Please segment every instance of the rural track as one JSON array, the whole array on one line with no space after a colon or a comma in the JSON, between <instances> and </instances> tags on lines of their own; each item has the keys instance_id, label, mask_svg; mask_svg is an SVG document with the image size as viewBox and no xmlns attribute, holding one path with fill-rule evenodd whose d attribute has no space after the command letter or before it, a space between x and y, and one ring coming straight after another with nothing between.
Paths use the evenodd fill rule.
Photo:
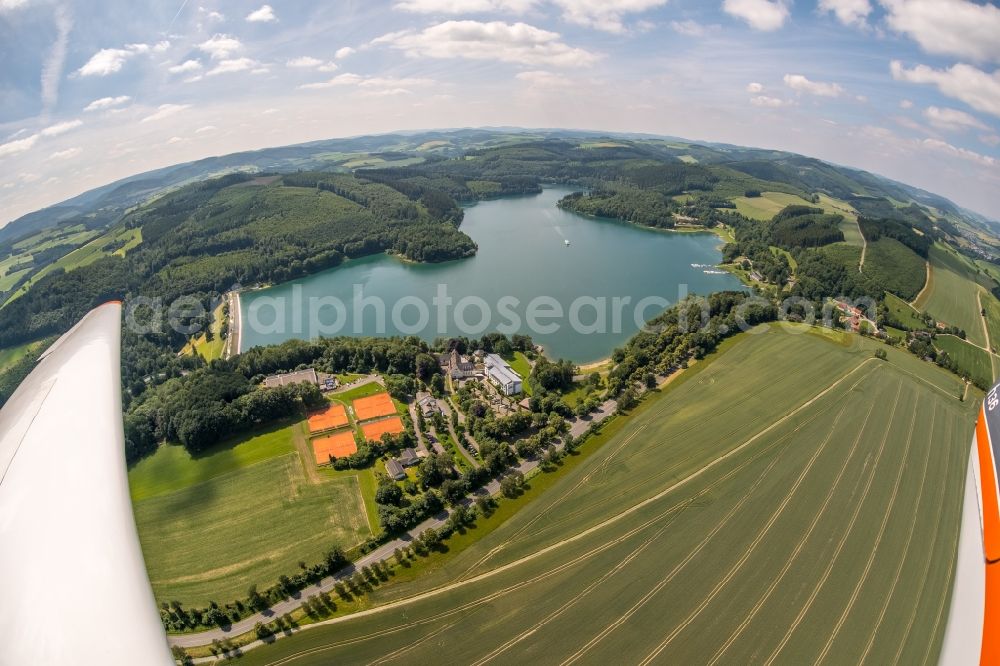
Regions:
<instances>
[{"instance_id":1,"label":"rural track","mask_svg":"<svg viewBox=\"0 0 1000 666\"><path fill-rule=\"evenodd\" d=\"M750 623L756 616L770 598L774 591L795 562L826 511L857 449L875 406L872 402L864 421L838 474L827 493L822 504L805 533L799 540L790 556L766 590L762 597L756 602L742 622L727 639L708 662L708 666L713 666L718 663L722 656L735 642Z\"/></svg>"},{"instance_id":2,"label":"rural track","mask_svg":"<svg viewBox=\"0 0 1000 666\"><path fill-rule=\"evenodd\" d=\"M592 480L594 476L604 472L611 462L640 434L649 426L647 422L631 433L598 465L547 507L548 512L561 504L568 497L582 486ZM634 489L673 475L685 464L698 456L692 454L677 462L669 468L624 487L617 493L601 501L604 502L630 495ZM541 512L521 527L502 544L495 547L467 569L459 578L463 578L476 568L504 549L528 529L549 514ZM555 527L566 521L589 510L593 505L585 505L568 514L560 520L548 523L545 528ZM759 415L748 421L743 421L723 436L723 440L748 425L763 420L763 415ZM676 437L681 437L701 427L701 423L694 423L676 433ZM750 400L752 396L748 394L729 405L729 410ZM670 408L670 403L665 403L650 413L655 416ZM624 458L624 463L642 452L637 452ZM802 409L812 403L799 405L796 410Z\"/></svg>"},{"instance_id":3,"label":"rural track","mask_svg":"<svg viewBox=\"0 0 1000 666\"><path fill-rule=\"evenodd\" d=\"M788 642L812 605L827 580L842 549L853 529L872 484L889 435L889 428L887 427L861 497L857 501L855 508L847 527L843 532L837 546L828 561L827 566L815 586L806 602L778 645L772 652L765 662L765 666L772 664ZM899 403L899 397L902 391L902 383L900 383L888 422L891 423Z\"/></svg>"},{"instance_id":4,"label":"rural track","mask_svg":"<svg viewBox=\"0 0 1000 666\"><path fill-rule=\"evenodd\" d=\"M903 461L908 460L912 444L913 431L915 426L917 410L913 409L906 441L906 447L898 468L893 490L888 503L883 512L883 518L860 579L856 583L849 600L822 649L816 663L822 663L827 657L832 646L848 617L853 609L859 595L869 576L887 527L894 508L903 477L903 472L906 466Z\"/></svg>"},{"instance_id":5,"label":"rural track","mask_svg":"<svg viewBox=\"0 0 1000 666\"><path fill-rule=\"evenodd\" d=\"M829 394L862 368L876 359L867 358L798 407L731 450L718 456L702 467L654 495L566 539L550 545L514 561L470 578L458 581L411 596L351 614L305 626L306 629L339 624L359 618L371 616L439 596L446 593L492 577L515 568L584 538L620 521L668 495L744 450L766 434ZM423 621L411 622L362 637L301 652L276 662L272 666L288 663L292 659L397 632L413 626L437 620L493 600L559 572L607 549L634 535L681 506L682 502L640 525L618 538L591 550L543 574L519 583ZM262 643L258 641L243 647L243 651L259 647Z\"/></svg>"},{"instance_id":6,"label":"rural track","mask_svg":"<svg viewBox=\"0 0 1000 666\"><path fill-rule=\"evenodd\" d=\"M920 589L916 602L911 609L909 618L892 662L894 666L900 663L903 650L906 645L921 602L927 587L926 579L933 559L929 554L920 577L916 579L920 585ZM943 514L939 514L939 518L935 523L934 530L928 545L932 545L937 541L943 519ZM941 490L934 506L941 506L945 499L946 484L941 484ZM946 441L950 441L952 436L952 422L949 420L948 437ZM956 446L957 451L961 450Z\"/></svg>"},{"instance_id":7,"label":"rural track","mask_svg":"<svg viewBox=\"0 0 1000 666\"><path fill-rule=\"evenodd\" d=\"M913 510L905 544L902 549L902 555L897 557L898 563L888 594L885 595L885 599L879 614L872 629L872 633L867 641L859 663L864 663L867 659L896 589L903 568L906 562L919 514L919 507L924 497L923 486L926 479L932 445L927 445L920 479L918 496L912 506ZM933 440L934 425L936 421L937 412L936 405L932 413L931 425L927 430ZM910 435L912 438L912 426Z\"/></svg>"},{"instance_id":8,"label":"rural track","mask_svg":"<svg viewBox=\"0 0 1000 666\"><path fill-rule=\"evenodd\" d=\"M640 666L645 666L655 660L683 630L690 626L739 572L756 550L785 510L820 456L826 449L833 436L835 430L831 429L821 445L817 448L788 491L782 501L772 513L765 524L748 547L744 548L741 556L722 579L715 586L707 597L652 651L640 662ZM845 403L834 422L839 422L846 408ZM852 390L865 378L851 386Z\"/></svg>"},{"instance_id":9,"label":"rural track","mask_svg":"<svg viewBox=\"0 0 1000 666\"><path fill-rule=\"evenodd\" d=\"M942 595L935 623L931 635L936 635L946 608L949 608L949 599L948 595ZM951 572L948 582L948 590L952 587L955 575L955 568L958 551L958 548L952 548L947 570ZM934 643L928 643L923 660L924 664L931 664L931 650Z\"/></svg>"},{"instance_id":10,"label":"rural track","mask_svg":"<svg viewBox=\"0 0 1000 666\"><path fill-rule=\"evenodd\" d=\"M627 621L644 606L646 602L673 580L676 575L698 556L701 552L712 540L729 522L732 518L746 503L778 462L779 458L775 457L765 470L755 481L743 496L725 515L702 540L696 548L689 552L683 560L674 566L670 573L648 592L635 604L628 610L574 653L561 662L560 666L566 666L577 661L593 647Z\"/></svg>"},{"instance_id":11,"label":"rural track","mask_svg":"<svg viewBox=\"0 0 1000 666\"><path fill-rule=\"evenodd\" d=\"M925 292L933 286L933 271L932 266L929 260L925 260L926 274L925 281L925 285L912 301L908 302L910 306L919 311L917 304L925 295Z\"/></svg>"}]
</instances>

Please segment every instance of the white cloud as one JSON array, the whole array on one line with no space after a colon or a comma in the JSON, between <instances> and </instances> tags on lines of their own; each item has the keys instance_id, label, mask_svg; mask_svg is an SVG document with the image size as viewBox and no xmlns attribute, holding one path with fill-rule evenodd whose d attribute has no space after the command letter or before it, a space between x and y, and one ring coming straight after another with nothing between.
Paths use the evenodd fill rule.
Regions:
<instances>
[{"instance_id":1,"label":"white cloud","mask_svg":"<svg viewBox=\"0 0 1000 666\"><path fill-rule=\"evenodd\" d=\"M73 147L63 150L54 152L49 156L48 160L63 160L70 159L82 153L82 148L78 147Z\"/></svg>"},{"instance_id":2,"label":"white cloud","mask_svg":"<svg viewBox=\"0 0 1000 666\"><path fill-rule=\"evenodd\" d=\"M989 130L989 127L968 113L955 109L930 106L924 111L924 115L930 124L940 129L947 130L961 130L970 129Z\"/></svg>"},{"instance_id":3,"label":"white cloud","mask_svg":"<svg viewBox=\"0 0 1000 666\"><path fill-rule=\"evenodd\" d=\"M356 52L355 48L345 46L340 48L336 51L334 55L335 59L342 59L348 57Z\"/></svg>"},{"instance_id":4,"label":"white cloud","mask_svg":"<svg viewBox=\"0 0 1000 666\"><path fill-rule=\"evenodd\" d=\"M559 34L522 23L468 21L451 21L431 26L418 32L408 30L384 35L372 41L374 45L382 44L404 51L409 57L456 58L496 61L530 65L541 65L561 67L591 65L599 59L598 55L579 48L571 47L562 41Z\"/></svg>"},{"instance_id":5,"label":"white cloud","mask_svg":"<svg viewBox=\"0 0 1000 666\"><path fill-rule=\"evenodd\" d=\"M174 136L169 139L166 142L167 145L170 145L184 142L189 140L184 138L176 136Z\"/></svg>"},{"instance_id":6,"label":"white cloud","mask_svg":"<svg viewBox=\"0 0 1000 666\"><path fill-rule=\"evenodd\" d=\"M792 105L792 103L778 98L761 95L750 98L750 103L755 106L769 108L777 108Z\"/></svg>"},{"instance_id":7,"label":"white cloud","mask_svg":"<svg viewBox=\"0 0 1000 666\"><path fill-rule=\"evenodd\" d=\"M152 51L156 53L162 53L166 51L171 46L171 42L168 40L163 40L158 42L152 47Z\"/></svg>"},{"instance_id":8,"label":"white cloud","mask_svg":"<svg viewBox=\"0 0 1000 666\"><path fill-rule=\"evenodd\" d=\"M914 105L912 101L908 99L902 99L899 104L900 108L905 109L911 109Z\"/></svg>"},{"instance_id":9,"label":"white cloud","mask_svg":"<svg viewBox=\"0 0 1000 666\"><path fill-rule=\"evenodd\" d=\"M27 4L27 0L0 0L0 13L6 13L21 8Z\"/></svg>"},{"instance_id":10,"label":"white cloud","mask_svg":"<svg viewBox=\"0 0 1000 666\"><path fill-rule=\"evenodd\" d=\"M365 77L351 73L344 73L325 81L300 85L299 88L305 90L318 90L343 86L355 86L369 95L383 95L411 93L410 88L432 85L436 81L425 78L373 77Z\"/></svg>"},{"instance_id":11,"label":"white cloud","mask_svg":"<svg viewBox=\"0 0 1000 666\"><path fill-rule=\"evenodd\" d=\"M543 70L522 71L516 75L516 79L534 87L545 88L553 88L566 87L573 84L570 80L559 74Z\"/></svg>"},{"instance_id":12,"label":"white cloud","mask_svg":"<svg viewBox=\"0 0 1000 666\"><path fill-rule=\"evenodd\" d=\"M321 72L333 72L338 70L339 66L333 61L324 61L320 59L308 56L302 56L286 61L286 66L291 68L310 69L316 69Z\"/></svg>"},{"instance_id":13,"label":"white cloud","mask_svg":"<svg viewBox=\"0 0 1000 666\"><path fill-rule=\"evenodd\" d=\"M272 22L278 20L271 6L266 4L247 15L245 20L248 22Z\"/></svg>"},{"instance_id":14,"label":"white cloud","mask_svg":"<svg viewBox=\"0 0 1000 666\"><path fill-rule=\"evenodd\" d=\"M818 4L818 8L820 12L832 12L843 25L850 25L863 26L867 25L867 18L871 13L873 8L868 0L820 0Z\"/></svg>"},{"instance_id":15,"label":"white cloud","mask_svg":"<svg viewBox=\"0 0 1000 666\"><path fill-rule=\"evenodd\" d=\"M208 125L199 128L195 130L195 134L201 134L213 132L217 129L215 125Z\"/></svg>"},{"instance_id":16,"label":"white cloud","mask_svg":"<svg viewBox=\"0 0 1000 666\"><path fill-rule=\"evenodd\" d=\"M631 13L640 13L666 4L668 0L551 0L563 10L563 18L569 22L613 33L621 33L625 31L625 27L623 23L624 16Z\"/></svg>"},{"instance_id":17,"label":"white cloud","mask_svg":"<svg viewBox=\"0 0 1000 666\"><path fill-rule=\"evenodd\" d=\"M532 9L536 5L536 0L401 0L393 5L395 9L414 13L451 15L481 13L493 13L498 12L520 14Z\"/></svg>"},{"instance_id":18,"label":"white cloud","mask_svg":"<svg viewBox=\"0 0 1000 666\"><path fill-rule=\"evenodd\" d=\"M783 79L786 86L798 92L802 92L817 96L828 97L838 97L846 91L838 84L812 81L803 75L795 74L786 74Z\"/></svg>"},{"instance_id":19,"label":"white cloud","mask_svg":"<svg viewBox=\"0 0 1000 666\"><path fill-rule=\"evenodd\" d=\"M995 158L981 154L977 152L955 146L942 140L927 138L920 143L925 147L935 151L954 156L972 162L976 163L982 166L991 167L997 166L998 162Z\"/></svg>"},{"instance_id":20,"label":"white cloud","mask_svg":"<svg viewBox=\"0 0 1000 666\"><path fill-rule=\"evenodd\" d=\"M67 50L69 34L73 26L73 22L67 10L62 7L57 7L55 14L55 20L57 32L56 39L44 63L41 76L41 96L44 110L48 111L55 107L58 100L59 85L61 81Z\"/></svg>"},{"instance_id":21,"label":"white cloud","mask_svg":"<svg viewBox=\"0 0 1000 666\"><path fill-rule=\"evenodd\" d=\"M82 121L75 119L77 120L66 121L54 124L45 128L39 132L40 135L46 137L51 137L58 136L77 128L83 125Z\"/></svg>"},{"instance_id":22,"label":"white cloud","mask_svg":"<svg viewBox=\"0 0 1000 666\"><path fill-rule=\"evenodd\" d=\"M245 57L223 60L218 63L213 69L208 71L206 75L211 76L222 74L232 73L251 70L257 67L259 63L252 59ZM266 69L260 73L266 73Z\"/></svg>"},{"instance_id":23,"label":"white cloud","mask_svg":"<svg viewBox=\"0 0 1000 666\"><path fill-rule=\"evenodd\" d=\"M209 54L211 58L219 60L228 58L229 56L242 49L242 45L239 40L229 35L223 34L216 34L209 39L199 44L198 48L202 51Z\"/></svg>"},{"instance_id":24,"label":"white cloud","mask_svg":"<svg viewBox=\"0 0 1000 666\"><path fill-rule=\"evenodd\" d=\"M225 16L219 12L214 10L210 10L204 7L199 7L198 12L204 16L205 20L212 22L220 22L225 20Z\"/></svg>"},{"instance_id":25,"label":"white cloud","mask_svg":"<svg viewBox=\"0 0 1000 666\"><path fill-rule=\"evenodd\" d=\"M754 29L764 31L772 31L781 28L790 16L787 0L724 0L723 7L725 12L748 23Z\"/></svg>"},{"instance_id":26,"label":"white cloud","mask_svg":"<svg viewBox=\"0 0 1000 666\"><path fill-rule=\"evenodd\" d=\"M304 56L287 60L286 66L294 68L312 68L317 67L324 63L320 59L308 56Z\"/></svg>"},{"instance_id":27,"label":"white cloud","mask_svg":"<svg viewBox=\"0 0 1000 666\"><path fill-rule=\"evenodd\" d=\"M200 61L195 59L188 59L181 63L169 67L168 71L173 74L194 72L202 69L202 65Z\"/></svg>"},{"instance_id":28,"label":"white cloud","mask_svg":"<svg viewBox=\"0 0 1000 666\"><path fill-rule=\"evenodd\" d=\"M357 85L364 78L358 75L349 73L344 73L326 81L300 85L299 88L305 90L312 90L323 89L340 86Z\"/></svg>"},{"instance_id":29,"label":"white cloud","mask_svg":"<svg viewBox=\"0 0 1000 666\"><path fill-rule=\"evenodd\" d=\"M39 134L34 134L25 138L7 142L0 145L0 158L18 154L30 150L35 144L39 138Z\"/></svg>"},{"instance_id":30,"label":"white cloud","mask_svg":"<svg viewBox=\"0 0 1000 666\"><path fill-rule=\"evenodd\" d=\"M101 49L90 58L77 72L82 76L106 76L121 70L125 62L134 55L134 52L128 50L111 48L113 49Z\"/></svg>"},{"instance_id":31,"label":"white cloud","mask_svg":"<svg viewBox=\"0 0 1000 666\"><path fill-rule=\"evenodd\" d=\"M887 12L886 21L889 27L912 38L926 51L933 54L950 55L981 61L1000 62L1000 8L991 3L977 3L966 0L880 0Z\"/></svg>"},{"instance_id":32,"label":"white cloud","mask_svg":"<svg viewBox=\"0 0 1000 666\"><path fill-rule=\"evenodd\" d=\"M713 25L707 26L699 23L693 20L685 20L683 21L671 21L670 26L673 30L679 34L692 37L702 37L709 33L709 31L717 29L718 25Z\"/></svg>"},{"instance_id":33,"label":"white cloud","mask_svg":"<svg viewBox=\"0 0 1000 666\"><path fill-rule=\"evenodd\" d=\"M978 138L985 144L994 148L1000 146L1000 135L994 134L989 134L985 135L982 135Z\"/></svg>"},{"instance_id":34,"label":"white cloud","mask_svg":"<svg viewBox=\"0 0 1000 666\"><path fill-rule=\"evenodd\" d=\"M89 112L107 109L123 105L130 101L132 97L123 95L122 96L104 97L97 99L88 104L84 109L85 112Z\"/></svg>"},{"instance_id":35,"label":"white cloud","mask_svg":"<svg viewBox=\"0 0 1000 666\"><path fill-rule=\"evenodd\" d=\"M140 122L144 123L153 122L167 118L190 108L190 105L186 104L161 104L154 113L143 118Z\"/></svg>"},{"instance_id":36,"label":"white cloud","mask_svg":"<svg viewBox=\"0 0 1000 666\"><path fill-rule=\"evenodd\" d=\"M761 93L765 89L763 85L757 82L751 82L746 86L746 91L752 94L757 94Z\"/></svg>"},{"instance_id":37,"label":"white cloud","mask_svg":"<svg viewBox=\"0 0 1000 666\"><path fill-rule=\"evenodd\" d=\"M900 61L891 61L890 68L894 80L914 83L935 85L944 95L960 100L976 110L1000 117L1000 70L995 71L992 75L977 68L963 63L957 64L947 69L940 70L924 65L918 65L911 69L905 68Z\"/></svg>"}]
</instances>

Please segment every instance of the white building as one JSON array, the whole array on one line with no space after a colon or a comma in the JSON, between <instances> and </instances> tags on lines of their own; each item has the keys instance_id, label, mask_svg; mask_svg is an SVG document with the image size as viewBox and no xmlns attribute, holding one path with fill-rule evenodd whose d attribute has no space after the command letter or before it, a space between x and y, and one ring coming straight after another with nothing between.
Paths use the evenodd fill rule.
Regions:
<instances>
[{"instance_id":1,"label":"white building","mask_svg":"<svg viewBox=\"0 0 1000 666\"><path fill-rule=\"evenodd\" d=\"M488 379L505 395L509 396L517 394L522 392L522 378L499 356L495 354L488 354L485 359L485 366Z\"/></svg>"}]
</instances>

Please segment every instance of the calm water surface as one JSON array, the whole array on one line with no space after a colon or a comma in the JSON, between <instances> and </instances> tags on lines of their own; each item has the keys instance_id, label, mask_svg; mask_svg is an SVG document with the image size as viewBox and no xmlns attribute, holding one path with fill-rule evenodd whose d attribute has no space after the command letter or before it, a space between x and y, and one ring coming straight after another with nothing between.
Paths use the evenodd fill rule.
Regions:
<instances>
[{"instance_id":1,"label":"calm water surface","mask_svg":"<svg viewBox=\"0 0 1000 666\"><path fill-rule=\"evenodd\" d=\"M721 258L716 235L664 233L613 221L588 218L558 209L556 203L572 190L552 186L539 195L509 197L468 206L461 229L480 245L476 257L440 264L413 264L384 254L350 261L339 267L288 283L241 295L242 333L241 349L323 334L353 335L417 335L429 341L444 335L477 336L493 330L527 333L544 346L549 356L585 363L606 357L640 328L635 316L650 318L662 309L663 301L649 301L644 311L637 313L635 305L652 296L675 303L680 296L743 288L731 274L706 274ZM534 330L529 319L529 304L540 295L555 300L535 303ZM443 291L451 305L436 305L432 299ZM562 308L562 317L542 316L558 308Z\"/></svg>"}]
</instances>

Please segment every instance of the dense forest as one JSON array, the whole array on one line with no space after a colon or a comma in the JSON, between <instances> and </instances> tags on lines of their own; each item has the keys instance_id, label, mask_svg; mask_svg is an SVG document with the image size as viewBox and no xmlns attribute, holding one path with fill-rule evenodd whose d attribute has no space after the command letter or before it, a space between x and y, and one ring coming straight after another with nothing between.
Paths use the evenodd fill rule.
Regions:
<instances>
[{"instance_id":1,"label":"dense forest","mask_svg":"<svg viewBox=\"0 0 1000 666\"><path fill-rule=\"evenodd\" d=\"M462 210L448 193L427 189L406 194L383 182L376 182L341 174L311 174L295 173L275 180L236 174L185 187L125 216L119 225L142 229L143 243L124 257L109 256L68 273L58 270L39 280L27 294L0 309L0 348L63 332L99 302L136 296L157 297L168 303L181 296L193 296L207 304L209 299L238 283L280 282L338 265L345 259L386 251L417 261L443 261L475 254L476 244L458 229Z\"/></svg>"}]
</instances>

